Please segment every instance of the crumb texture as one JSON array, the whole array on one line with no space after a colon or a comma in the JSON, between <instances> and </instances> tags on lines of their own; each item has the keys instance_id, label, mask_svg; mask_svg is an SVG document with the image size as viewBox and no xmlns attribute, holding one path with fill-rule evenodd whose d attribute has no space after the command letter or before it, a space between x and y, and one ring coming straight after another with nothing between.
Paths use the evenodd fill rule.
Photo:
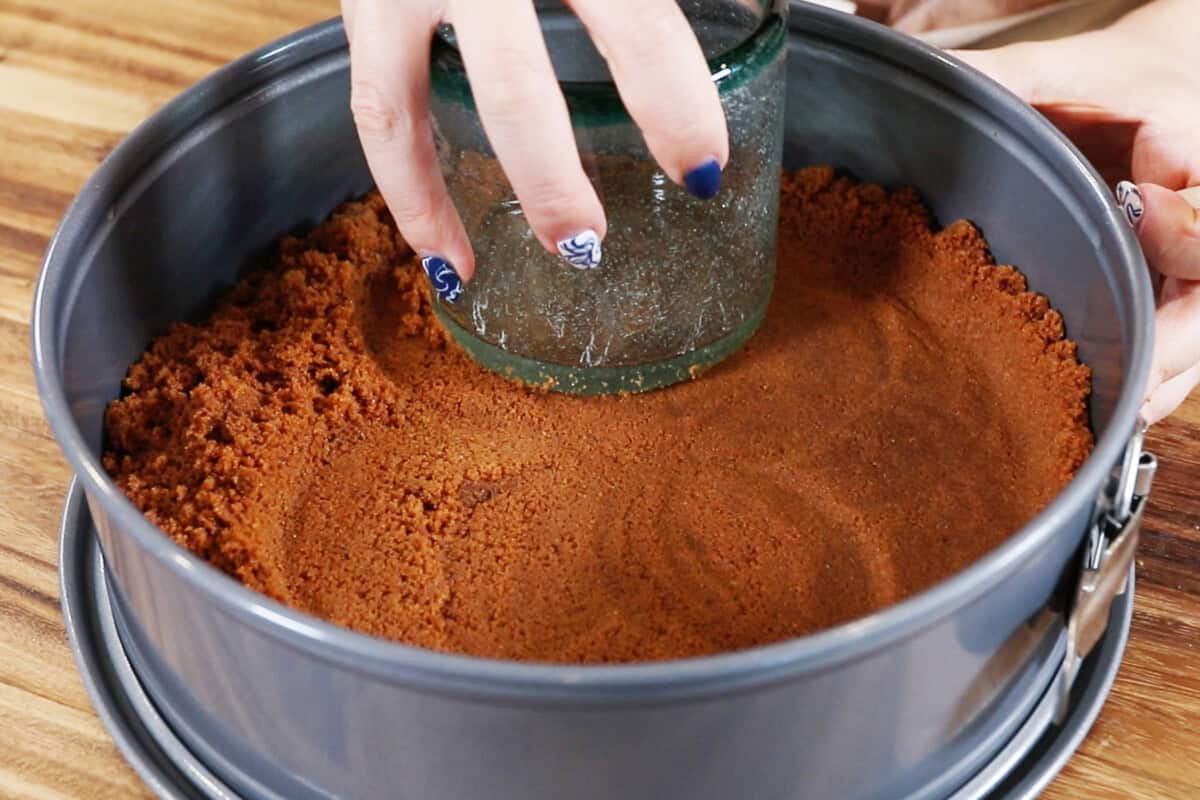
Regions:
<instances>
[{"instance_id":1,"label":"crumb texture","mask_svg":"<svg viewBox=\"0 0 1200 800\"><path fill-rule=\"evenodd\" d=\"M135 504L177 542L241 581L291 606L364 632L444 651L554 663L656 660L743 648L812 632L885 607L958 571L994 548L1045 505L1072 476L1092 446L1085 413L1090 380L1058 315L1011 267L994 265L979 231L964 221L935 232L917 196L905 189L892 194L815 167L784 177L775 296L763 327L742 351L693 382L639 396L578 398L517 386L476 366L449 344L433 318L424 277L377 195L345 205L307 236L283 239L268 267L250 274L226 295L202 325L179 324L154 342L127 374L124 394L107 409L105 466Z\"/></svg>"}]
</instances>

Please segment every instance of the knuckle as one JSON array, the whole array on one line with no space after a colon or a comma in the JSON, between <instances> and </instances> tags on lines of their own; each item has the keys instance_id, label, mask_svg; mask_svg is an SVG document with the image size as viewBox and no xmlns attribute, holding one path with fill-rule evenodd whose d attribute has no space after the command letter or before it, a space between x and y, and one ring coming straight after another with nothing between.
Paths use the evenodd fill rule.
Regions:
<instances>
[{"instance_id":1,"label":"knuckle","mask_svg":"<svg viewBox=\"0 0 1200 800\"><path fill-rule=\"evenodd\" d=\"M1195 263L1200 263L1200 205L1191 209L1191 216L1184 222L1182 239L1186 244ZM1200 204L1200 193L1197 193L1196 202Z\"/></svg>"},{"instance_id":2,"label":"knuckle","mask_svg":"<svg viewBox=\"0 0 1200 800\"><path fill-rule=\"evenodd\" d=\"M1194 225L1171 231L1159 231L1147 230L1139 237L1154 268L1166 274L1190 277L1200 277L1200 226Z\"/></svg>"},{"instance_id":3,"label":"knuckle","mask_svg":"<svg viewBox=\"0 0 1200 800\"><path fill-rule=\"evenodd\" d=\"M375 82L370 80L356 80L352 83L350 106L355 125L362 135L381 141L391 141L414 130L415 121L409 109L404 105L398 103Z\"/></svg>"}]
</instances>

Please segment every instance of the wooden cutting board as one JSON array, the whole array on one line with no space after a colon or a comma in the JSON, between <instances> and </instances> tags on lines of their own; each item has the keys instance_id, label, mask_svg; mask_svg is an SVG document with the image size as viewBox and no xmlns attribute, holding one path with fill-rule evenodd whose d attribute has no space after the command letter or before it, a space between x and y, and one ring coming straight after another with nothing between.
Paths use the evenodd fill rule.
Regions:
<instances>
[{"instance_id":1,"label":"wooden cutting board","mask_svg":"<svg viewBox=\"0 0 1200 800\"><path fill-rule=\"evenodd\" d=\"M335 0L0 0L0 798L131 798L149 795L116 751L90 707L70 654L58 606L57 526L70 473L42 417L29 362L28 328L33 284L46 243L69 202L101 160L131 128L181 90L229 60L279 36L338 13ZM1090 737L1047 796L1053 798L1200 798L1200 540L1200 396L1196 396L1172 419L1154 428L1149 443L1162 462L1142 538L1134 629L1117 685Z\"/></svg>"}]
</instances>

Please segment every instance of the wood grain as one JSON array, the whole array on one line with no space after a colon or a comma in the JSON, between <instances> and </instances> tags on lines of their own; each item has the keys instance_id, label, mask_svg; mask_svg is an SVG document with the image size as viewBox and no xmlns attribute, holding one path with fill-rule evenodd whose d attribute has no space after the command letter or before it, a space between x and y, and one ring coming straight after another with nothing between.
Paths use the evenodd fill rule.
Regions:
<instances>
[{"instance_id":1,"label":"wood grain","mask_svg":"<svg viewBox=\"0 0 1200 800\"><path fill-rule=\"evenodd\" d=\"M71 0L0 0L0 798L123 798L149 795L116 751L92 711L70 655L58 607L57 526L69 474L42 416L29 364L28 330L32 287L47 240L72 197L101 160L133 126L181 90L229 60L272 39L336 14L336 0ZM1200 798L1200 672L1195 666L1200 627L1200 398L1194 396L1179 414L1154 429L1149 441L1161 461L1141 548L1134 630L1117 685L1091 736L1046 796L1053 798Z\"/></svg>"}]
</instances>

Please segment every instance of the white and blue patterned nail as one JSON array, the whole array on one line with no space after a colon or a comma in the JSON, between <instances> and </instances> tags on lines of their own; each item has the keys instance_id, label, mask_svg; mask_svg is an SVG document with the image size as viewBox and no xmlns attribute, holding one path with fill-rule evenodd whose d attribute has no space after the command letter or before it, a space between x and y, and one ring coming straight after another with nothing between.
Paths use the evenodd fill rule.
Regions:
<instances>
[{"instance_id":1,"label":"white and blue patterned nail","mask_svg":"<svg viewBox=\"0 0 1200 800\"><path fill-rule=\"evenodd\" d=\"M456 303L463 293L463 283L449 262L439 256L429 255L421 258L422 266L434 290L443 301L450 303Z\"/></svg>"},{"instance_id":2,"label":"white and blue patterned nail","mask_svg":"<svg viewBox=\"0 0 1200 800\"><path fill-rule=\"evenodd\" d=\"M596 268L600 264L602 256L602 249L601 242L596 232L589 228L575 235L557 242L557 247L560 254L567 263L578 269L584 270Z\"/></svg>"},{"instance_id":3,"label":"white and blue patterned nail","mask_svg":"<svg viewBox=\"0 0 1200 800\"><path fill-rule=\"evenodd\" d=\"M1144 211L1144 199L1137 185L1129 181L1122 181L1117 184L1115 192L1117 202L1130 225L1135 229L1139 227Z\"/></svg>"}]
</instances>

